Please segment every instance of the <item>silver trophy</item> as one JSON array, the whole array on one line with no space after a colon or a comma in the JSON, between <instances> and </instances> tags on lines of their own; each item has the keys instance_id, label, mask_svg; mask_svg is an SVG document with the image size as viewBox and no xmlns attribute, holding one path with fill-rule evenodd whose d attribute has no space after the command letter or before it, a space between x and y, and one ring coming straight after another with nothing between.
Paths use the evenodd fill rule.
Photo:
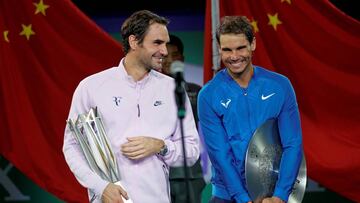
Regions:
<instances>
[{"instance_id":1,"label":"silver trophy","mask_svg":"<svg viewBox=\"0 0 360 203\"><path fill-rule=\"evenodd\" d=\"M106 134L102 120L98 112L97 108L91 108L88 113L80 114L75 121L71 119L67 119L67 123L75 138L79 144L82 151L91 169L103 179L107 181L118 185L125 189L120 182L120 175L117 164L116 158L112 150ZM132 203L132 200L127 200L123 198L123 203Z\"/></svg>"},{"instance_id":2,"label":"silver trophy","mask_svg":"<svg viewBox=\"0 0 360 203\"><path fill-rule=\"evenodd\" d=\"M263 198L272 196L278 177L279 170L282 153L282 149L278 129L277 120L271 119L266 122L256 130L249 144L246 155L245 166L245 174L246 184L250 197L256 202L262 200ZM306 163L304 154L302 160L297 177L293 186L293 188L288 200L288 203L300 203L302 200L305 192L306 182Z\"/></svg>"}]
</instances>

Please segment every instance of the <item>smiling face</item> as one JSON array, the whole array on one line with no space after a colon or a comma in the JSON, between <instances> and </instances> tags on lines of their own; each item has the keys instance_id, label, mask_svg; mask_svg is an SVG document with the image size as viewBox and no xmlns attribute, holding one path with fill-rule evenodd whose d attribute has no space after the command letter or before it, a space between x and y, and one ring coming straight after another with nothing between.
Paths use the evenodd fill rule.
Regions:
<instances>
[{"instance_id":1,"label":"smiling face","mask_svg":"<svg viewBox=\"0 0 360 203\"><path fill-rule=\"evenodd\" d=\"M140 65L147 69L151 69L160 70L162 67L162 62L164 58L168 53L167 51L166 44L169 40L169 36L168 31L165 25L155 23L150 25L148 30L142 42L140 44L135 40L137 44L135 50L137 57L136 57L139 61L139 65Z\"/></svg>"},{"instance_id":2,"label":"smiling face","mask_svg":"<svg viewBox=\"0 0 360 203\"><path fill-rule=\"evenodd\" d=\"M234 77L239 77L245 73L250 71L252 67L251 62L252 64L252 56L256 46L256 42L254 38L251 44L246 38L245 34L224 34L219 37L219 43L221 59L224 64L227 68L230 75Z\"/></svg>"}]
</instances>

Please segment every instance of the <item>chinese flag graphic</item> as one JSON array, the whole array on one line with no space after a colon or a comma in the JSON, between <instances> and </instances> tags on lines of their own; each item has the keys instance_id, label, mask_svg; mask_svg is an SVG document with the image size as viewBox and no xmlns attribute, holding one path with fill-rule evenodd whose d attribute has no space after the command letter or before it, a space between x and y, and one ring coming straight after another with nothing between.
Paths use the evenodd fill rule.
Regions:
<instances>
[{"instance_id":1,"label":"chinese flag graphic","mask_svg":"<svg viewBox=\"0 0 360 203\"><path fill-rule=\"evenodd\" d=\"M84 202L88 201L85 190L78 184L65 162L62 152L63 136L67 117L73 92L80 80L91 74L100 71L118 64L123 54L121 46L111 38L91 21L68 0L0 0L0 83L1 87L0 106L0 154L10 161L21 171L40 186L60 198L68 202Z\"/></svg>"},{"instance_id":2,"label":"chinese flag graphic","mask_svg":"<svg viewBox=\"0 0 360 203\"><path fill-rule=\"evenodd\" d=\"M227 15L244 15L248 17L254 27L257 45L254 55L254 64L270 69L285 75L290 79L295 89L301 115L303 134L304 148L307 162L308 176L328 188L354 201L360 202L360 90L359 86L360 76L360 70L358 61L360 54L360 23L345 14L332 5L329 1L321 0L316 1L282 0L267 1L263 0L254 1L240 0L219 1L220 17ZM206 12L205 49L205 69L204 80L208 81L212 77L211 16L211 9L210 0L208 0Z\"/></svg>"}]
</instances>

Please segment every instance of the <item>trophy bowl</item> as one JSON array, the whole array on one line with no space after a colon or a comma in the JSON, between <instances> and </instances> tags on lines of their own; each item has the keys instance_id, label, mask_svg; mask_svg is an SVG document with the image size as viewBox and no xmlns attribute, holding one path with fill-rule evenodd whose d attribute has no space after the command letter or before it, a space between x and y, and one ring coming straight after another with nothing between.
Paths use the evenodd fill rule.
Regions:
<instances>
[{"instance_id":1,"label":"trophy bowl","mask_svg":"<svg viewBox=\"0 0 360 203\"><path fill-rule=\"evenodd\" d=\"M278 178L280 163L282 155L282 148L276 119L271 119L266 122L256 130L250 142L246 153L245 166L245 176L247 189L251 199L256 202L261 200L266 197L271 197L274 191L276 183ZM304 196L307 178L306 177L306 163L304 153L297 177L293 186L293 188L288 200L288 203L300 203Z\"/></svg>"}]
</instances>

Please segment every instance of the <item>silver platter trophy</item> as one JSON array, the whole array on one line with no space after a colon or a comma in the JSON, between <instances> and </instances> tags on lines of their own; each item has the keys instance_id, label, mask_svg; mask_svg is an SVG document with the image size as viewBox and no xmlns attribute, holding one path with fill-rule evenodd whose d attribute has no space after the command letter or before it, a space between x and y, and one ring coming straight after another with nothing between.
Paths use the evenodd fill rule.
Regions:
<instances>
[{"instance_id":1,"label":"silver platter trophy","mask_svg":"<svg viewBox=\"0 0 360 203\"><path fill-rule=\"evenodd\" d=\"M278 129L277 120L271 119L266 122L256 130L249 144L246 155L245 166L245 173L246 185L251 199L256 202L266 197L271 197L274 191L275 185L277 181L282 153L282 149ZM305 192L306 182L306 162L303 154L301 165L291 193L288 200L288 203L300 203L302 200Z\"/></svg>"},{"instance_id":2,"label":"silver platter trophy","mask_svg":"<svg viewBox=\"0 0 360 203\"><path fill-rule=\"evenodd\" d=\"M120 174L117 166L117 162L107 137L102 120L98 112L97 108L92 108L86 113L78 115L77 120L68 119L67 123L75 138L79 144L82 151L88 163L90 168L103 179L107 181L121 186L125 191L126 189L120 184ZM132 203L132 200L127 200L123 198L123 203Z\"/></svg>"}]
</instances>

